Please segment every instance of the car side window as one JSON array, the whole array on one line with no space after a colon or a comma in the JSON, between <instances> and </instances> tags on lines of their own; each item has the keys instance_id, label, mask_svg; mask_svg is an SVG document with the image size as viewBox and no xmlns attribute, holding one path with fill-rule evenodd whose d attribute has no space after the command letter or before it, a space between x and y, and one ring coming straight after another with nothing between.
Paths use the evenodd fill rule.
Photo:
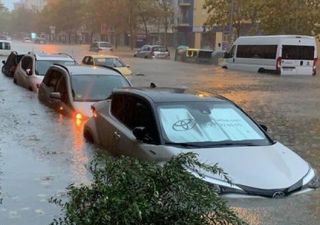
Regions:
<instances>
[{"instance_id":1,"label":"car side window","mask_svg":"<svg viewBox=\"0 0 320 225\"><path fill-rule=\"evenodd\" d=\"M129 116L128 121L128 122L131 126L131 130L132 130L136 127L143 127L145 128L145 132L144 143L155 144L159 144L160 140L154 115L154 114L150 105L147 101L144 100L139 98L135 98L135 99L132 103L132 114L125 114Z\"/></svg>"},{"instance_id":2,"label":"car side window","mask_svg":"<svg viewBox=\"0 0 320 225\"><path fill-rule=\"evenodd\" d=\"M123 122L124 120L125 110L124 103L124 99L123 95L116 94L118 95L112 95L111 111L112 115L120 121Z\"/></svg>"},{"instance_id":3,"label":"car side window","mask_svg":"<svg viewBox=\"0 0 320 225\"><path fill-rule=\"evenodd\" d=\"M55 92L59 92L61 95L61 101L68 105L70 105L70 100L69 98L67 84L65 76L64 76L58 72L60 76L58 77L57 82L55 88Z\"/></svg>"},{"instance_id":4,"label":"car side window","mask_svg":"<svg viewBox=\"0 0 320 225\"><path fill-rule=\"evenodd\" d=\"M33 65L33 61L31 57L26 56L26 57L23 58L21 62L21 65L22 69L26 71L28 69L32 70Z\"/></svg>"},{"instance_id":5,"label":"car side window","mask_svg":"<svg viewBox=\"0 0 320 225\"><path fill-rule=\"evenodd\" d=\"M146 133L144 142L152 144L159 144L160 140L156 125L155 119L151 109L151 106L146 102L140 98L129 95L114 95L112 99L111 109L111 113L124 125L129 129L132 130L136 127L143 127L146 129Z\"/></svg>"},{"instance_id":6,"label":"car side window","mask_svg":"<svg viewBox=\"0 0 320 225\"><path fill-rule=\"evenodd\" d=\"M63 75L57 71L53 70L52 70L50 71L49 71L47 75L44 78L43 82L51 91L52 93L55 89L57 84L58 79Z\"/></svg>"}]
</instances>

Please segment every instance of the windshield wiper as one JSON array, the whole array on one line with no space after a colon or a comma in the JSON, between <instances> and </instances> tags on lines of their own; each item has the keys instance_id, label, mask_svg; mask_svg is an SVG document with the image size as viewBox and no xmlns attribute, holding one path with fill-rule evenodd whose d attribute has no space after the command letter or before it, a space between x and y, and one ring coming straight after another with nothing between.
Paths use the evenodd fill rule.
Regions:
<instances>
[{"instance_id":1,"label":"windshield wiper","mask_svg":"<svg viewBox=\"0 0 320 225\"><path fill-rule=\"evenodd\" d=\"M165 142L166 145L178 146L179 147L184 147L188 148L188 147L192 148L196 148L203 147L201 144L195 143L181 143L169 142Z\"/></svg>"},{"instance_id":2,"label":"windshield wiper","mask_svg":"<svg viewBox=\"0 0 320 225\"><path fill-rule=\"evenodd\" d=\"M191 142L181 143L169 142L165 142L166 145L178 146L182 147L191 148L201 148L216 147L220 147L239 146L261 146L250 142L231 142L227 141L229 142Z\"/></svg>"}]
</instances>

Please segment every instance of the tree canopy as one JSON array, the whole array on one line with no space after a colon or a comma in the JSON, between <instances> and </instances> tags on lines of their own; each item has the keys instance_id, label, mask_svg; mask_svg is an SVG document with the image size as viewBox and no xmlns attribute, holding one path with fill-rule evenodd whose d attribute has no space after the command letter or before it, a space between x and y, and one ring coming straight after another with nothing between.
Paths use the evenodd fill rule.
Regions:
<instances>
[{"instance_id":1,"label":"tree canopy","mask_svg":"<svg viewBox=\"0 0 320 225\"><path fill-rule=\"evenodd\" d=\"M220 26L226 26L230 24L231 18L233 18L232 25L237 34L239 35L243 24L251 24L251 33L276 34L297 34L314 35L320 33L320 0L314 0L246 0L205 0L204 7L207 11L209 15L206 24L213 26L217 25ZM232 8L232 4L234 9L231 16Z\"/></svg>"}]
</instances>

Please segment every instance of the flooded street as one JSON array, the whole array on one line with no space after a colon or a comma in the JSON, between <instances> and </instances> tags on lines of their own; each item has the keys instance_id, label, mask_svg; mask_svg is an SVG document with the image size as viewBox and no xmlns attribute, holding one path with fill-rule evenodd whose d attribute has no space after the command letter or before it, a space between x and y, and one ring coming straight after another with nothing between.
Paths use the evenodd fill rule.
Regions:
<instances>
[{"instance_id":1,"label":"flooded street","mask_svg":"<svg viewBox=\"0 0 320 225\"><path fill-rule=\"evenodd\" d=\"M36 94L15 85L11 79L1 75L0 80L0 195L2 199L0 206L0 225L40 225L49 224L59 212L59 208L47 202L49 197L63 194L66 187L72 183L86 183L90 180L85 166L92 157L100 150L96 147L84 142L82 134L83 124L76 123L73 119L65 118L40 104ZM148 86L152 81L159 86L180 86L213 94L219 94L231 99L248 112L254 119L268 126L271 136L292 149L313 166L318 172L320 169L320 75L313 77L281 77L273 75L235 72L212 66L181 63L168 60L153 60L133 58L127 52L115 51L116 55L124 56L124 60L137 75L131 79L134 86ZM250 225L318 225L320 220L320 189L297 196L293 196L283 199L229 199L230 204ZM39 45L20 43L13 43L13 48L19 52L38 51L43 51L52 53L63 52L70 54L79 62L88 51L88 46Z\"/></svg>"}]
</instances>

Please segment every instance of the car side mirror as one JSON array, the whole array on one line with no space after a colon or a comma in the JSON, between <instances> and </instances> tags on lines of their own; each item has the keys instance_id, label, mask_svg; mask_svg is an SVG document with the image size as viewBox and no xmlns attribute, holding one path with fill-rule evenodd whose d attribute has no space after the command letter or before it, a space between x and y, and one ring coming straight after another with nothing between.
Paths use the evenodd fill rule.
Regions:
<instances>
[{"instance_id":1,"label":"car side mirror","mask_svg":"<svg viewBox=\"0 0 320 225\"><path fill-rule=\"evenodd\" d=\"M61 100L61 93L59 92L51 92L50 94L50 98L58 100Z\"/></svg>"},{"instance_id":2,"label":"car side mirror","mask_svg":"<svg viewBox=\"0 0 320 225\"><path fill-rule=\"evenodd\" d=\"M259 124L262 129L266 132L268 131L268 127L267 126L263 124Z\"/></svg>"},{"instance_id":3,"label":"car side mirror","mask_svg":"<svg viewBox=\"0 0 320 225\"><path fill-rule=\"evenodd\" d=\"M7 62L4 60L1 62L4 64Z\"/></svg>"},{"instance_id":4,"label":"car side mirror","mask_svg":"<svg viewBox=\"0 0 320 225\"><path fill-rule=\"evenodd\" d=\"M143 140L145 136L145 132L146 128L144 127L135 127L132 132L133 132L133 134L136 138L137 140L142 141L143 141Z\"/></svg>"}]
</instances>

